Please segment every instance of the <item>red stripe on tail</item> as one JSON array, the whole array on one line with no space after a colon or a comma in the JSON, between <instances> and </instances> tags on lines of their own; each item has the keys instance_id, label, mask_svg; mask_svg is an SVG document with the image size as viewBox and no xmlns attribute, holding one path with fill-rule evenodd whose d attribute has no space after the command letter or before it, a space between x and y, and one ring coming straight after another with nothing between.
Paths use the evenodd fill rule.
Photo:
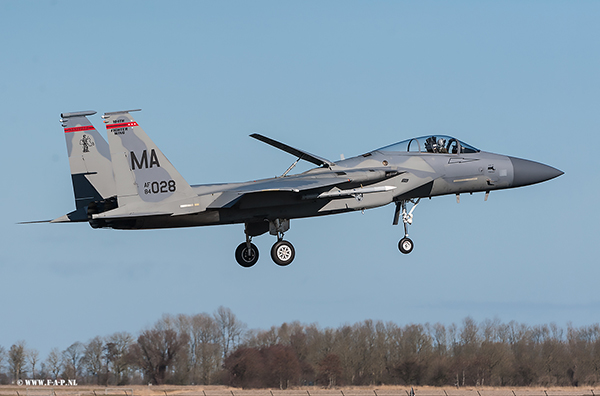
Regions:
<instances>
[{"instance_id":1,"label":"red stripe on tail","mask_svg":"<svg viewBox=\"0 0 600 396\"><path fill-rule=\"evenodd\" d=\"M93 130L95 129L94 126L90 125L86 126L82 126L76 127L64 128L64 132L67 133L85 131L89 130Z\"/></svg>"},{"instance_id":2,"label":"red stripe on tail","mask_svg":"<svg viewBox=\"0 0 600 396\"><path fill-rule=\"evenodd\" d=\"M125 123L111 124L106 125L106 128L109 129L122 128L138 126L137 122L129 122Z\"/></svg>"}]
</instances>

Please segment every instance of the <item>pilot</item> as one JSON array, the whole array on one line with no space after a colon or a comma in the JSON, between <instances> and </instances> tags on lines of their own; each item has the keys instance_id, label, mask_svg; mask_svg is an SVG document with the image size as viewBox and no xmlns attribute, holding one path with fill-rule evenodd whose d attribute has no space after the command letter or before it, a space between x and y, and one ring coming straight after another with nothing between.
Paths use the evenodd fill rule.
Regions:
<instances>
[{"instance_id":1,"label":"pilot","mask_svg":"<svg viewBox=\"0 0 600 396\"><path fill-rule=\"evenodd\" d=\"M430 136L432 137L427 138L425 144L425 145L427 152L434 153L438 152L437 151L437 142L435 136Z\"/></svg>"},{"instance_id":2,"label":"pilot","mask_svg":"<svg viewBox=\"0 0 600 396\"><path fill-rule=\"evenodd\" d=\"M438 145L438 152L441 153L448 153L448 151L446 147L445 148L446 140L442 138L440 138L437 143Z\"/></svg>"},{"instance_id":3,"label":"pilot","mask_svg":"<svg viewBox=\"0 0 600 396\"><path fill-rule=\"evenodd\" d=\"M458 141L457 143L456 139L452 139L449 145L451 145L451 150L452 154L457 154L458 152Z\"/></svg>"}]
</instances>

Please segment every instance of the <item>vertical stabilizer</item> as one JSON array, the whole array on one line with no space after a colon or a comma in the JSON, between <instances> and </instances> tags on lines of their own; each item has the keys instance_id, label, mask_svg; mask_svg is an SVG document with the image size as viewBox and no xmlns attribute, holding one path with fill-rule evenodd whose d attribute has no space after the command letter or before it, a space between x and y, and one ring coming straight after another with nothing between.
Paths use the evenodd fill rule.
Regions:
<instances>
[{"instance_id":1,"label":"vertical stabilizer","mask_svg":"<svg viewBox=\"0 0 600 396\"><path fill-rule=\"evenodd\" d=\"M138 211L148 208L148 204L165 203L196 195L190 186L168 160L133 118L130 114L133 110L106 113L103 117L107 130L116 185L118 203L119 207L136 204L140 206L131 209Z\"/></svg>"},{"instance_id":2,"label":"vertical stabilizer","mask_svg":"<svg viewBox=\"0 0 600 396\"><path fill-rule=\"evenodd\" d=\"M61 122L64 129L71 173L76 206L76 210L65 216L70 220L63 219L63 221L88 221L87 207L91 202L104 200L116 195L116 190L111 161L109 146L91 123L86 116L96 115L96 111L80 111L82 112L61 113Z\"/></svg>"}]
</instances>

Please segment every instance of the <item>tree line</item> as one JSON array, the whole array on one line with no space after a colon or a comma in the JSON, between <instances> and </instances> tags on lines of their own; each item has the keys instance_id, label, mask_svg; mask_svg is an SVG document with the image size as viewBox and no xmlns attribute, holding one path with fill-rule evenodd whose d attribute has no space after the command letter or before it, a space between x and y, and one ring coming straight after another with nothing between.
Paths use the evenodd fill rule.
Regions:
<instances>
[{"instance_id":1,"label":"tree line","mask_svg":"<svg viewBox=\"0 0 600 396\"><path fill-rule=\"evenodd\" d=\"M221 384L245 388L311 386L331 387L349 385L380 385L384 384L454 386L566 386L595 385L600 383L600 325L561 328L555 324L531 326L515 322L503 323L498 320L488 320L478 323L468 316L460 325L428 324L412 324L401 326L394 323L369 320L336 328L321 328L316 324L287 323L264 330L250 330L228 308L220 307L213 314L179 315L165 315L152 326L140 332L136 338L128 332L118 332L105 337L97 336L86 343L75 342L63 351L53 348L44 361L37 350L28 348L23 340L7 348L0 346L0 383L6 384L21 379L76 379L79 384L114 385L139 384L168 384L197 385Z\"/></svg>"}]
</instances>

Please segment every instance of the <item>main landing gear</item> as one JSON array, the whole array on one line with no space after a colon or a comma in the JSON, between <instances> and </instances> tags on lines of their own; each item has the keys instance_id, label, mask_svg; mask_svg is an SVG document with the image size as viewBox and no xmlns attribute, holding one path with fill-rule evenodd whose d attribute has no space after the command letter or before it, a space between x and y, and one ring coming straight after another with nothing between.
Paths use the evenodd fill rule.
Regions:
<instances>
[{"instance_id":1,"label":"main landing gear","mask_svg":"<svg viewBox=\"0 0 600 396\"><path fill-rule=\"evenodd\" d=\"M235 252L235 256L237 261L242 267L249 268L253 266L257 262L259 257L259 253L258 249L255 245L251 243L251 237L247 236L247 241L240 244L237 248Z\"/></svg>"},{"instance_id":2,"label":"main landing gear","mask_svg":"<svg viewBox=\"0 0 600 396\"><path fill-rule=\"evenodd\" d=\"M255 245L251 243L252 237L260 235L269 231L270 235L277 235L277 242L271 247L271 258L278 266L287 266L295 259L295 250L292 244L288 241L283 240L284 234L289 228L289 219L276 219L262 223L246 223L245 227L246 241L239 245L235 252L236 261L242 266L248 268L253 266L258 261L259 253L258 249Z\"/></svg>"},{"instance_id":3,"label":"main landing gear","mask_svg":"<svg viewBox=\"0 0 600 396\"><path fill-rule=\"evenodd\" d=\"M408 225L412 224L413 218L413 212L420 200L420 198L416 200L403 200L396 203L396 208L394 218L393 225L398 225L400 215L402 215L402 219L404 227L405 235L398 243L398 248L402 254L406 254L410 253L414 249L414 244L412 240L408 237ZM408 212L406 207L408 202L413 204L412 208Z\"/></svg>"},{"instance_id":4,"label":"main landing gear","mask_svg":"<svg viewBox=\"0 0 600 396\"><path fill-rule=\"evenodd\" d=\"M291 243L282 239L281 240L277 239L279 240L272 246L271 251L271 258L277 265L282 266L286 266L290 264L295 257L295 249Z\"/></svg>"}]
</instances>

